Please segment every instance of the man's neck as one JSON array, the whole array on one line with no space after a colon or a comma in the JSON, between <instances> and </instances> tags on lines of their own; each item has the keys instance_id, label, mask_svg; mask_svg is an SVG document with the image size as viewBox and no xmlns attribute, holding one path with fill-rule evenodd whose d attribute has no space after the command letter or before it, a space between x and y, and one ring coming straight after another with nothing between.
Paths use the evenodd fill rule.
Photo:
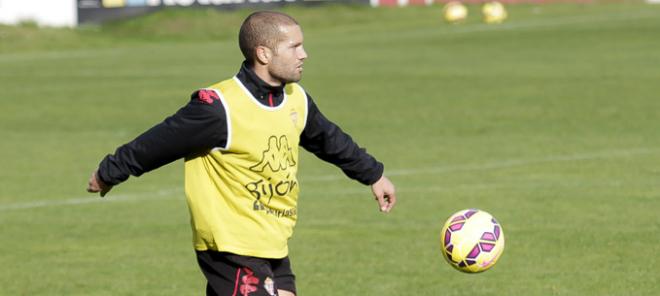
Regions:
<instances>
[{"instance_id":1,"label":"man's neck","mask_svg":"<svg viewBox=\"0 0 660 296\"><path fill-rule=\"evenodd\" d=\"M253 67L246 62L241 65L241 69L237 75L237 77L252 95L261 103L266 106L276 106L282 102L283 98L283 91L284 85L274 86L270 85L258 76L253 69ZM272 105L271 104L271 97L272 99Z\"/></svg>"},{"instance_id":2,"label":"man's neck","mask_svg":"<svg viewBox=\"0 0 660 296\"><path fill-rule=\"evenodd\" d=\"M250 65L252 71L264 82L270 86L274 87L278 87L283 85L284 84L280 81L276 79L268 72L267 68L259 66L260 65Z\"/></svg>"}]
</instances>

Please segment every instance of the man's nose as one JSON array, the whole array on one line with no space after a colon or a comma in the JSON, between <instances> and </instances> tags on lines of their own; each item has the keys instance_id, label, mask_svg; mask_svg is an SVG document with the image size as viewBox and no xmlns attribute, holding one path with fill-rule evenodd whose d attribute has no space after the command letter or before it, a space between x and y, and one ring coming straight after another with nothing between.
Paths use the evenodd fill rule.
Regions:
<instances>
[{"instance_id":1,"label":"man's nose","mask_svg":"<svg viewBox=\"0 0 660 296\"><path fill-rule=\"evenodd\" d=\"M300 51L299 52L299 59L306 59L308 56L305 50L301 47Z\"/></svg>"}]
</instances>

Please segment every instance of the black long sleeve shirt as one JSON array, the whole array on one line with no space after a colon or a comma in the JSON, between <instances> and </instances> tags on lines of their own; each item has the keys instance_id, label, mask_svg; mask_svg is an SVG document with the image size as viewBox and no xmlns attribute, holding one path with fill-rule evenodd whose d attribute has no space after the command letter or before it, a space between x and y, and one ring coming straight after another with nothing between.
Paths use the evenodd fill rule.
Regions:
<instances>
[{"instance_id":1,"label":"black long sleeve shirt","mask_svg":"<svg viewBox=\"0 0 660 296\"><path fill-rule=\"evenodd\" d=\"M98 173L99 179L109 185L116 185L126 180L130 176L138 176L181 158L205 152L215 147L224 147L227 141L227 116L220 100L205 100L197 90L192 94L189 102L174 114L145 132L130 142L117 148L114 154L107 155L100 163ZM300 137L300 145L321 159L337 166L349 177L367 185L375 183L383 174L383 165L356 144L351 137L324 116L312 100L311 96L307 94L308 106L307 123ZM245 61L236 76L257 100L267 106L278 106L284 99L283 90L284 86L270 86L258 77Z\"/></svg>"}]
</instances>

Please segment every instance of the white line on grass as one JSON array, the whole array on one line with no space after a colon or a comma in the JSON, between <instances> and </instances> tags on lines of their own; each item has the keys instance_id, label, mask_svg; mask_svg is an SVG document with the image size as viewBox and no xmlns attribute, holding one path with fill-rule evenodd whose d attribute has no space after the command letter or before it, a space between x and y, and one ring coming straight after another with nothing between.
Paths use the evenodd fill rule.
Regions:
<instances>
[{"instance_id":1,"label":"white line on grass","mask_svg":"<svg viewBox=\"0 0 660 296\"><path fill-rule=\"evenodd\" d=\"M127 201L161 200L176 195L182 194L182 188L178 187L156 191L155 192L109 195L105 198L100 198L96 195L91 194L85 197L72 198L63 200L39 200L35 201L0 205L0 212L5 211L39 208L69 205L77 205L95 203L101 203Z\"/></svg>"},{"instance_id":2,"label":"white line on grass","mask_svg":"<svg viewBox=\"0 0 660 296\"><path fill-rule=\"evenodd\" d=\"M442 174L458 172L479 171L491 170L533 165L551 163L592 160L635 156L656 153L660 151L660 149L636 148L630 149L614 150L568 155L558 155L532 159L512 159L489 162L457 165L428 167L424 168L404 169L399 169L389 170L385 173L389 176L405 176L425 174ZM7 211L38 208L71 205L77 205L94 203L111 202L141 201L150 200L161 200L169 198L178 197L183 194L183 188L176 187L152 192L115 195L110 194L105 198L99 198L94 195L90 195L86 197L73 198L64 200L41 200L19 203L0 204L0 212ZM319 182L345 179L344 175L338 174L305 177L301 178L303 182Z\"/></svg>"},{"instance_id":3,"label":"white line on grass","mask_svg":"<svg viewBox=\"0 0 660 296\"><path fill-rule=\"evenodd\" d=\"M472 171L479 171L508 168L514 167L548 163L574 161L589 160L650 154L660 151L659 149L634 148L636 149L613 150L569 155L558 155L541 158L531 159L513 159L489 162L481 163L466 164L408 169L401 169L387 170L385 175L392 176L401 176L425 174L439 174ZM323 176L302 177L302 181L329 181L346 178L344 176L338 175L327 175Z\"/></svg>"}]
</instances>

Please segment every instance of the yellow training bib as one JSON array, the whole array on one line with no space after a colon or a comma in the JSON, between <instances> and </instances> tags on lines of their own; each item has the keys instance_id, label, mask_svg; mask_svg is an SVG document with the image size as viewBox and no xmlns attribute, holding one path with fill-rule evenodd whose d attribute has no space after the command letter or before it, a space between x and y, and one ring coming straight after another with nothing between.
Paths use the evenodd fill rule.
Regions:
<instances>
[{"instance_id":1,"label":"yellow training bib","mask_svg":"<svg viewBox=\"0 0 660 296\"><path fill-rule=\"evenodd\" d=\"M185 159L185 189L191 217L195 250L209 250L224 251L242 255L269 258L282 258L288 255L287 243L297 219L297 203L299 188L297 179L299 138L306 122L307 112L307 98L304 90L296 83L287 84L284 89L284 101L277 107L268 107L259 103L236 77L213 85L209 88L218 94L226 111L228 128L227 147L219 147L199 156Z\"/></svg>"}]
</instances>

